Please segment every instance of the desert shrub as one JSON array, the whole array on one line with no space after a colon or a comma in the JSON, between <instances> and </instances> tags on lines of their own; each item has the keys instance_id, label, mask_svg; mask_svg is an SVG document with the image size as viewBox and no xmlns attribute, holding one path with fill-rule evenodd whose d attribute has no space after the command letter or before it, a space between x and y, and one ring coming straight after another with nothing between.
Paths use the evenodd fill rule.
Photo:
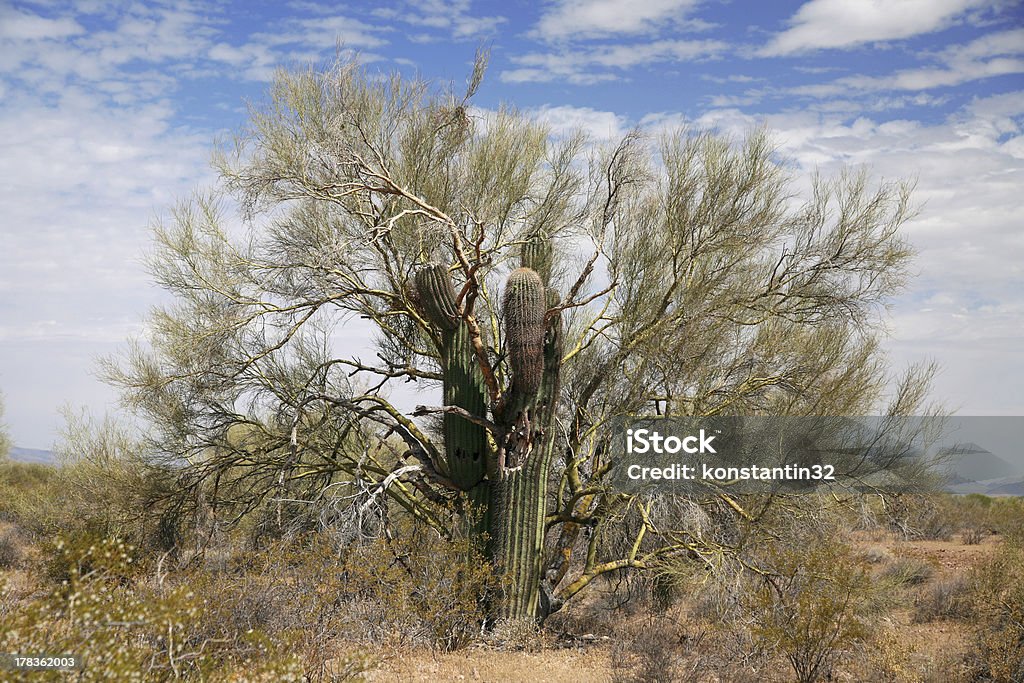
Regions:
<instances>
[{"instance_id":1,"label":"desert shrub","mask_svg":"<svg viewBox=\"0 0 1024 683\"><path fill-rule=\"evenodd\" d=\"M124 539L135 545L139 553L149 549L167 549L159 527L162 510L157 503L175 484L172 472L151 463L146 456L146 448L128 427L108 418L97 420L85 415L73 415L69 411L57 451L62 463L56 482L60 488L61 509L49 518L63 530L71 528Z\"/></svg>"},{"instance_id":2,"label":"desert shrub","mask_svg":"<svg viewBox=\"0 0 1024 683\"><path fill-rule=\"evenodd\" d=\"M227 534L206 551L216 559L207 562L201 555L188 567L140 552L133 545L92 532L73 533L45 548L37 577L54 588L45 599L4 595L0 615L1 649L73 652L89 656L90 667L82 680L160 680L177 677L219 681L234 671L245 671L245 680L261 680L254 672L266 668L266 680L346 681L373 664L354 647L379 647L382 643L426 645L447 651L462 646L480 635L487 600L496 593L489 565L479 561L467 542L442 538L423 527L413 527L408 534L351 544L339 540L330 530L279 540L259 550L246 549ZM79 618L84 608L91 616Z\"/></svg>"},{"instance_id":3,"label":"desert shrub","mask_svg":"<svg viewBox=\"0 0 1024 683\"><path fill-rule=\"evenodd\" d=\"M66 586L89 576L102 576L104 581L124 585L129 584L143 573L144 569L137 559L134 546L127 544L121 539L105 537L92 533L63 536L44 544L42 565L45 575L53 584Z\"/></svg>"},{"instance_id":4,"label":"desert shrub","mask_svg":"<svg viewBox=\"0 0 1024 683\"><path fill-rule=\"evenodd\" d=\"M50 481L57 475L57 467L36 463L24 463L8 460L0 460L0 519L26 527L32 521L27 502L37 498L42 490L49 490Z\"/></svg>"},{"instance_id":5,"label":"desert shrub","mask_svg":"<svg viewBox=\"0 0 1024 683\"><path fill-rule=\"evenodd\" d=\"M96 422L86 417L68 415L63 444L58 447L59 467L5 463L0 468L0 513L39 540L82 535L99 538L117 537L135 545L139 553L148 548L160 548L167 545L159 542L160 509L156 502L172 483L170 473L146 462L142 445L133 440L127 429L109 420Z\"/></svg>"},{"instance_id":6,"label":"desert shrub","mask_svg":"<svg viewBox=\"0 0 1024 683\"><path fill-rule=\"evenodd\" d=\"M970 494L963 496L950 496L942 499L942 504L948 517L956 528L962 530L962 539L965 544L979 543L987 534L1010 535L1020 534L1024 528L1024 499L1012 496L1000 497L991 497L979 494Z\"/></svg>"},{"instance_id":7,"label":"desert shrub","mask_svg":"<svg viewBox=\"0 0 1024 683\"><path fill-rule=\"evenodd\" d=\"M844 669L844 680L869 681L876 683L968 683L971 679L970 674L964 665L962 653L958 648L946 648L938 652L915 651L912 640L908 638L904 627L890 620L885 625L875 629L858 650L856 658Z\"/></svg>"},{"instance_id":8,"label":"desert shrub","mask_svg":"<svg viewBox=\"0 0 1024 683\"><path fill-rule=\"evenodd\" d=\"M965 576L957 576L952 578L935 582L923 590L916 598L914 607L913 620L918 623L928 622L940 619L957 619L970 616L972 609L970 597L970 584Z\"/></svg>"},{"instance_id":9,"label":"desert shrub","mask_svg":"<svg viewBox=\"0 0 1024 683\"><path fill-rule=\"evenodd\" d=\"M872 546L861 553L862 556L865 562L872 565L881 564L891 561L892 557L891 553L886 548L879 546Z\"/></svg>"},{"instance_id":10,"label":"desert shrub","mask_svg":"<svg viewBox=\"0 0 1024 683\"><path fill-rule=\"evenodd\" d=\"M889 528L906 539L949 541L957 529L955 506L951 502L949 496L919 494L891 499L886 510Z\"/></svg>"},{"instance_id":11,"label":"desert shrub","mask_svg":"<svg viewBox=\"0 0 1024 683\"><path fill-rule=\"evenodd\" d=\"M382 644L426 646L448 652L463 646L481 636L487 600L494 598L499 588L489 567L465 539L441 537L423 526L410 526L402 532L352 543L345 534L339 537L331 529L268 542L259 551L245 550L228 554L204 566L205 581L238 598L224 601L219 619L234 624L278 629L291 626L305 634L306 650L327 652L332 635L344 631L348 640L378 646Z\"/></svg>"},{"instance_id":12,"label":"desert shrub","mask_svg":"<svg viewBox=\"0 0 1024 683\"><path fill-rule=\"evenodd\" d=\"M331 565L310 543L301 548L281 543L257 553L246 553L214 569L207 567L190 571L186 577L191 590L206 598L204 620L196 625L193 638L206 641L230 640L240 633L262 633L279 643L286 643L295 654L308 681L345 680L375 664L372 660L338 640L337 634L351 629L343 596L330 593L330 572L337 571L337 560Z\"/></svg>"},{"instance_id":13,"label":"desert shrub","mask_svg":"<svg viewBox=\"0 0 1024 683\"><path fill-rule=\"evenodd\" d=\"M968 683L973 680L972 672L964 660L963 653L958 649L954 648L936 653L934 657L923 660L920 667L919 683Z\"/></svg>"},{"instance_id":14,"label":"desert shrub","mask_svg":"<svg viewBox=\"0 0 1024 683\"><path fill-rule=\"evenodd\" d=\"M488 635L487 642L494 647L507 650L533 652L541 650L547 643L547 633L541 629L535 620L519 618L510 618L499 621Z\"/></svg>"},{"instance_id":15,"label":"desert shrub","mask_svg":"<svg viewBox=\"0 0 1024 683\"><path fill-rule=\"evenodd\" d=\"M20 540L16 531L13 527L0 530L0 569L7 569L15 566L20 563L23 557L23 553Z\"/></svg>"},{"instance_id":16,"label":"desert shrub","mask_svg":"<svg viewBox=\"0 0 1024 683\"><path fill-rule=\"evenodd\" d=\"M883 683L918 683L920 675L912 660L913 652L903 636L892 626L877 629L863 645L859 664L861 669L857 673L859 678Z\"/></svg>"},{"instance_id":17,"label":"desert shrub","mask_svg":"<svg viewBox=\"0 0 1024 683\"><path fill-rule=\"evenodd\" d=\"M783 655L789 662L797 679L805 683L830 677L835 665L846 650L864 639L867 633L867 623L862 613L871 592L869 573L856 560L850 549L842 544L819 542L806 547L797 543L774 548L769 552L760 586L750 597L749 610L753 620L752 633L760 644Z\"/></svg>"},{"instance_id":18,"label":"desert shrub","mask_svg":"<svg viewBox=\"0 0 1024 683\"><path fill-rule=\"evenodd\" d=\"M400 642L426 644L444 651L451 651L467 644L480 634L488 600L496 598L499 585L495 582L490 566L466 539L446 539L427 529L415 526L407 536L390 539L383 538L343 548L333 588L346 598L353 613L360 615L360 627L370 639L395 638Z\"/></svg>"},{"instance_id":19,"label":"desert shrub","mask_svg":"<svg viewBox=\"0 0 1024 683\"><path fill-rule=\"evenodd\" d=\"M904 557L897 559L882 570L878 578L894 586L916 586L924 584L934 576L934 567L926 561L913 558Z\"/></svg>"},{"instance_id":20,"label":"desert shrub","mask_svg":"<svg viewBox=\"0 0 1024 683\"><path fill-rule=\"evenodd\" d=\"M962 531L961 536L962 543L966 545L976 545L980 544L984 537L984 531L982 528L975 526L967 527Z\"/></svg>"},{"instance_id":21,"label":"desert shrub","mask_svg":"<svg viewBox=\"0 0 1024 683\"><path fill-rule=\"evenodd\" d=\"M990 509L990 528L994 532L1008 538L1024 541L1024 498L1018 497L1004 497L995 500Z\"/></svg>"},{"instance_id":22,"label":"desert shrub","mask_svg":"<svg viewBox=\"0 0 1024 683\"><path fill-rule=\"evenodd\" d=\"M83 657L85 664L77 680L83 681L237 680L237 671L245 671L245 680L286 681L304 680L306 675L294 633L255 629L238 630L217 620L215 610L224 600L225 592L200 594L187 582L176 586L152 585L133 579L133 559L126 543L106 538L66 562L75 569L50 594L25 601L18 609L0 616L0 651L75 653ZM25 680L46 680L46 674L25 674ZM63 675L55 673L50 678L61 681ZM211 628L217 628L216 637L211 637Z\"/></svg>"},{"instance_id":23,"label":"desert shrub","mask_svg":"<svg viewBox=\"0 0 1024 683\"><path fill-rule=\"evenodd\" d=\"M618 634L610 651L610 662L613 683L658 683L662 681L695 681L697 666L688 665L681 646L682 641L675 624L670 620L652 616Z\"/></svg>"},{"instance_id":24,"label":"desert shrub","mask_svg":"<svg viewBox=\"0 0 1024 683\"><path fill-rule=\"evenodd\" d=\"M665 612L678 602L685 593L686 580L675 574L662 572L651 578L650 597L652 608L658 612Z\"/></svg>"},{"instance_id":25,"label":"desert shrub","mask_svg":"<svg viewBox=\"0 0 1024 683\"><path fill-rule=\"evenodd\" d=\"M990 508L994 500L992 497L978 493L965 494L961 499L966 504L982 509L986 509Z\"/></svg>"},{"instance_id":26,"label":"desert shrub","mask_svg":"<svg viewBox=\"0 0 1024 683\"><path fill-rule=\"evenodd\" d=\"M972 592L972 605L971 616L975 629L969 660L973 666L976 680L1016 683L1024 679L1024 546L1020 539L1012 537L1005 540L995 552L976 567L971 576Z\"/></svg>"},{"instance_id":27,"label":"desert shrub","mask_svg":"<svg viewBox=\"0 0 1024 683\"><path fill-rule=\"evenodd\" d=\"M573 642L583 635L608 636L616 632L615 612L606 608L596 599L601 595L593 590L587 600L571 601L558 611L548 617L544 623L545 630L551 633L559 633L565 638Z\"/></svg>"}]
</instances>

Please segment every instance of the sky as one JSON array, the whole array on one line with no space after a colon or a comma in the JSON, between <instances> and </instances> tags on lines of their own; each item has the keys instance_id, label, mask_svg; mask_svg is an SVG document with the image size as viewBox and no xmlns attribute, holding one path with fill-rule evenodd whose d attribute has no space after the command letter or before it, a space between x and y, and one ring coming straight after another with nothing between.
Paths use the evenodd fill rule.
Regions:
<instances>
[{"instance_id":1,"label":"sky","mask_svg":"<svg viewBox=\"0 0 1024 683\"><path fill-rule=\"evenodd\" d=\"M151 282L142 261L151 244L151 224L176 201L216 181L208 163L213 144L245 123L247 101L261 101L276 66L328 62L341 44L374 71L421 75L438 82L464 83L478 45L490 46L491 68L474 104L485 109L509 102L561 135L580 125L599 141L611 141L637 126L653 133L678 124L738 136L758 125L766 125L802 192L810 172L834 175L845 166L865 166L878 179L915 178L919 214L904 231L918 253L915 279L888 311L886 348L895 369L935 359L942 367L933 396L966 415L1024 415L1024 199L1024 6L1001 0L818 0L783 2L694 0L386 1L369 3L249 2L4 2L0 1L0 387L8 430L19 447L50 448L58 437L61 405L116 411L117 393L97 379L95 359L124 348L126 339L144 334L147 310L167 299Z\"/></svg>"}]
</instances>

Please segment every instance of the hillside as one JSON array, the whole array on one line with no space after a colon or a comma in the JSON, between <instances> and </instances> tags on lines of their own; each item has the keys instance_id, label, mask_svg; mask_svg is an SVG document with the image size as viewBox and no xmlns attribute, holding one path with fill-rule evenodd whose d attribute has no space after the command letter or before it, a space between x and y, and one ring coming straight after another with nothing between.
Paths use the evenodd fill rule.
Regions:
<instances>
[{"instance_id":1,"label":"hillside","mask_svg":"<svg viewBox=\"0 0 1024 683\"><path fill-rule=\"evenodd\" d=\"M972 441L952 447L942 449L937 456L939 470L948 472L954 484L1020 477L1023 473L1002 458Z\"/></svg>"},{"instance_id":2,"label":"hillside","mask_svg":"<svg viewBox=\"0 0 1024 683\"><path fill-rule=\"evenodd\" d=\"M21 462L47 464L56 464L56 455L50 450L26 448L22 447L12 447L9 453L10 459Z\"/></svg>"}]
</instances>

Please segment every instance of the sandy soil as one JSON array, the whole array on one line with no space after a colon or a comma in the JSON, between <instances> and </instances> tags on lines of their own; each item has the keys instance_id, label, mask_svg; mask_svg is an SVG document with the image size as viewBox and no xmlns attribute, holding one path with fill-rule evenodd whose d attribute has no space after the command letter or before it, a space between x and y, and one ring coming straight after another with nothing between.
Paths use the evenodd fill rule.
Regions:
<instances>
[{"instance_id":1,"label":"sandy soil","mask_svg":"<svg viewBox=\"0 0 1024 683\"><path fill-rule=\"evenodd\" d=\"M518 682L529 683L575 683L583 681L598 683L611 680L606 648L594 647L585 650L569 649L550 650L538 653L508 652L485 649L470 649L446 655L439 655L426 652L412 652L393 657L380 668L366 677L368 681L438 682L443 681L483 681L489 683Z\"/></svg>"}]
</instances>

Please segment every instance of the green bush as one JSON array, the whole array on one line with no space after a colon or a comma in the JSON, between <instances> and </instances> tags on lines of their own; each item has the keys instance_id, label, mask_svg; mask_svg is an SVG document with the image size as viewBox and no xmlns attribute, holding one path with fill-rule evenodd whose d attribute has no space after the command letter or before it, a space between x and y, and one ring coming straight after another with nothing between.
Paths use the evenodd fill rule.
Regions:
<instances>
[{"instance_id":1,"label":"green bush","mask_svg":"<svg viewBox=\"0 0 1024 683\"><path fill-rule=\"evenodd\" d=\"M677 627L670 620L655 617L646 620L619 634L612 647L610 657L613 683L659 683L663 681L696 681L695 669L686 670Z\"/></svg>"},{"instance_id":2,"label":"green bush","mask_svg":"<svg viewBox=\"0 0 1024 683\"><path fill-rule=\"evenodd\" d=\"M372 638L395 638L400 642L424 644L446 651L455 650L469 643L481 634L488 600L496 599L498 588L489 564L471 547L469 540L440 538L431 530L418 528L409 536L391 540L381 539L344 549L332 588L349 599L353 608L363 612L364 629L370 630Z\"/></svg>"},{"instance_id":3,"label":"green bush","mask_svg":"<svg viewBox=\"0 0 1024 683\"><path fill-rule=\"evenodd\" d=\"M0 530L0 570L11 568L19 564L23 558L24 553L16 530L12 528L9 528Z\"/></svg>"},{"instance_id":4,"label":"green bush","mask_svg":"<svg viewBox=\"0 0 1024 683\"><path fill-rule=\"evenodd\" d=\"M44 499L54 492L50 484L58 473L57 467L35 463L24 463L8 460L0 460L0 519L26 527L32 523L32 501Z\"/></svg>"},{"instance_id":5,"label":"green bush","mask_svg":"<svg viewBox=\"0 0 1024 683\"><path fill-rule=\"evenodd\" d=\"M808 683L831 677L834 666L847 649L864 639L868 632L864 612L869 601L871 590L870 576L847 547L838 543L818 542L806 547L798 543L774 548L768 553L759 588L750 597L749 612L753 623L752 634L759 645L783 655L789 662L798 681Z\"/></svg>"}]
</instances>

